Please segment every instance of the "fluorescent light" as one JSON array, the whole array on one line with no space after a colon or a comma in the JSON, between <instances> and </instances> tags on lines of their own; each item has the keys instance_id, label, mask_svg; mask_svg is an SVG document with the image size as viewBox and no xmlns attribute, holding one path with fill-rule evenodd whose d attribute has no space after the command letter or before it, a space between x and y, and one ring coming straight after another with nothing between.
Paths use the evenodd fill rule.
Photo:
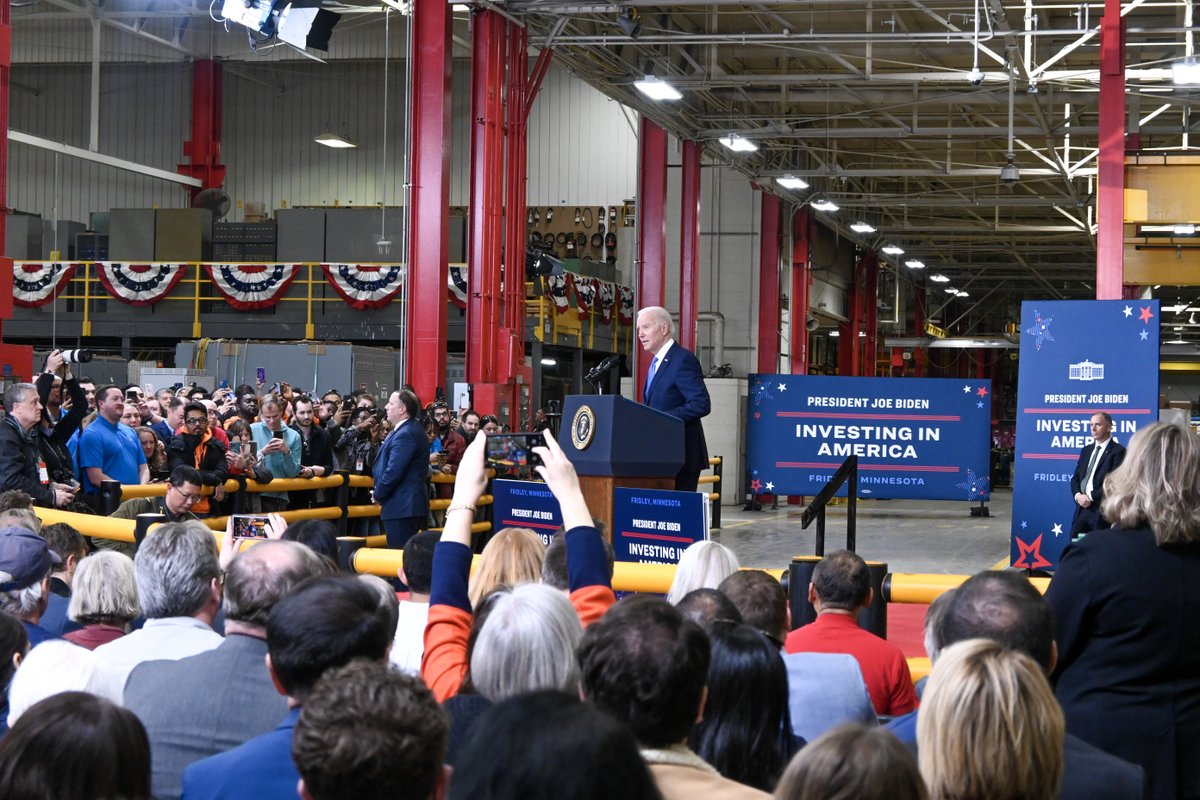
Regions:
<instances>
[{"instance_id":1,"label":"fluorescent light","mask_svg":"<svg viewBox=\"0 0 1200 800\"><path fill-rule=\"evenodd\" d=\"M315 137L315 142L324 146L337 149L342 149L357 148L356 144L340 136L330 133L323 133Z\"/></svg>"},{"instance_id":2,"label":"fluorescent light","mask_svg":"<svg viewBox=\"0 0 1200 800\"><path fill-rule=\"evenodd\" d=\"M540 360L541 365L546 366L554 366L557 364L556 359L547 357Z\"/></svg>"},{"instance_id":3,"label":"fluorescent light","mask_svg":"<svg viewBox=\"0 0 1200 800\"><path fill-rule=\"evenodd\" d=\"M634 86L645 95L653 100L662 101L678 100L682 98L682 94L677 89L666 82L658 79L654 75L647 74L643 80L633 82Z\"/></svg>"},{"instance_id":4,"label":"fluorescent light","mask_svg":"<svg viewBox=\"0 0 1200 800\"><path fill-rule=\"evenodd\" d=\"M882 252L888 255L902 255L905 251L901 248L893 244L889 244L882 247Z\"/></svg>"},{"instance_id":5,"label":"fluorescent light","mask_svg":"<svg viewBox=\"0 0 1200 800\"><path fill-rule=\"evenodd\" d=\"M946 276L940 273L936 273L929 276L930 280L936 283L947 283L951 280Z\"/></svg>"},{"instance_id":6,"label":"fluorescent light","mask_svg":"<svg viewBox=\"0 0 1200 800\"><path fill-rule=\"evenodd\" d=\"M966 291L961 290L956 292L956 296L959 297L969 297L969 293Z\"/></svg>"},{"instance_id":7,"label":"fluorescent light","mask_svg":"<svg viewBox=\"0 0 1200 800\"><path fill-rule=\"evenodd\" d=\"M1197 232L1194 224L1178 224L1171 227L1173 235L1193 235Z\"/></svg>"},{"instance_id":8,"label":"fluorescent light","mask_svg":"<svg viewBox=\"0 0 1200 800\"><path fill-rule=\"evenodd\" d=\"M910 259L905 262L905 264L908 268L916 270L923 269L925 268L925 264L921 261L917 259Z\"/></svg>"},{"instance_id":9,"label":"fluorescent light","mask_svg":"<svg viewBox=\"0 0 1200 800\"><path fill-rule=\"evenodd\" d=\"M1182 337L1178 336L1176 338L1162 343L1166 344L1188 344Z\"/></svg>"},{"instance_id":10,"label":"fluorescent light","mask_svg":"<svg viewBox=\"0 0 1200 800\"><path fill-rule=\"evenodd\" d=\"M452 12L466 12L470 10L470 6L466 4L459 4L455 3L457 4L452 4Z\"/></svg>"},{"instance_id":11,"label":"fluorescent light","mask_svg":"<svg viewBox=\"0 0 1200 800\"><path fill-rule=\"evenodd\" d=\"M1187 85L1200 83L1200 63L1193 57L1188 57L1180 61L1175 62L1172 66L1172 79L1174 84L1179 85Z\"/></svg>"},{"instance_id":12,"label":"fluorescent light","mask_svg":"<svg viewBox=\"0 0 1200 800\"><path fill-rule=\"evenodd\" d=\"M947 287L945 290L947 294L954 295L958 295L958 290L953 287Z\"/></svg>"},{"instance_id":13,"label":"fluorescent light","mask_svg":"<svg viewBox=\"0 0 1200 800\"><path fill-rule=\"evenodd\" d=\"M864 337L866 336L865 331L859 331L858 336L860 337Z\"/></svg>"},{"instance_id":14,"label":"fluorescent light","mask_svg":"<svg viewBox=\"0 0 1200 800\"><path fill-rule=\"evenodd\" d=\"M811 207L815 210L825 212L835 212L839 210L839 206L825 196L819 196L811 202Z\"/></svg>"},{"instance_id":15,"label":"fluorescent light","mask_svg":"<svg viewBox=\"0 0 1200 800\"><path fill-rule=\"evenodd\" d=\"M864 234L876 233L876 228L867 223L859 221L851 224L851 230L857 233Z\"/></svg>"},{"instance_id":16,"label":"fluorescent light","mask_svg":"<svg viewBox=\"0 0 1200 800\"><path fill-rule=\"evenodd\" d=\"M732 133L725 137L721 137L718 141L726 147L736 152L753 152L758 150L758 146L751 141L742 137L734 133Z\"/></svg>"},{"instance_id":17,"label":"fluorescent light","mask_svg":"<svg viewBox=\"0 0 1200 800\"><path fill-rule=\"evenodd\" d=\"M1173 326L1173 331L1180 332L1178 331L1183 331L1183 327L1181 326L1175 326L1174 328Z\"/></svg>"},{"instance_id":18,"label":"fluorescent light","mask_svg":"<svg viewBox=\"0 0 1200 800\"><path fill-rule=\"evenodd\" d=\"M809 188L809 184L802 179L791 175L775 178L776 183L782 187L787 189L798 190Z\"/></svg>"},{"instance_id":19,"label":"fluorescent light","mask_svg":"<svg viewBox=\"0 0 1200 800\"><path fill-rule=\"evenodd\" d=\"M834 338L840 337L840 331L836 330L833 330L829 331L828 336Z\"/></svg>"}]
</instances>

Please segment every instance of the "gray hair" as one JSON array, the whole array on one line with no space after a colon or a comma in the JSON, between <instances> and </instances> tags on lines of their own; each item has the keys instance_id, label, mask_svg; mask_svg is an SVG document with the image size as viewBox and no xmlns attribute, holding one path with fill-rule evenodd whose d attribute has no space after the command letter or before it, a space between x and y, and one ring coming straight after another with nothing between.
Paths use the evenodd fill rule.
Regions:
<instances>
[{"instance_id":1,"label":"gray hair","mask_svg":"<svg viewBox=\"0 0 1200 800\"><path fill-rule=\"evenodd\" d=\"M212 581L219 577L220 572L214 536L208 528L198 521L163 524L152 530L138 550L135 559L138 597L143 614L149 619L183 616L190 616L200 609L208 598Z\"/></svg>"},{"instance_id":2,"label":"gray hair","mask_svg":"<svg viewBox=\"0 0 1200 800\"><path fill-rule=\"evenodd\" d=\"M118 551L100 550L80 561L73 580L68 615L70 619L83 624L105 621L129 621L140 615L134 564L132 559Z\"/></svg>"},{"instance_id":3,"label":"gray hair","mask_svg":"<svg viewBox=\"0 0 1200 800\"><path fill-rule=\"evenodd\" d=\"M943 644L939 638L938 633L941 621L949 609L957 589L952 587L936 597L927 609L924 625L924 647L931 662L936 661Z\"/></svg>"},{"instance_id":4,"label":"gray hair","mask_svg":"<svg viewBox=\"0 0 1200 800\"><path fill-rule=\"evenodd\" d=\"M0 593L0 612L6 613L18 619L22 619L34 613L37 609L43 597L43 585L46 579L52 572L48 569L44 576L25 588ZM0 576L13 577L8 573L0 572Z\"/></svg>"},{"instance_id":5,"label":"gray hair","mask_svg":"<svg viewBox=\"0 0 1200 800\"><path fill-rule=\"evenodd\" d=\"M638 310L638 317L644 314L649 315L656 324L668 324L668 335L673 337L675 334L675 325L672 316L665 308L658 306L650 306Z\"/></svg>"},{"instance_id":6,"label":"gray hair","mask_svg":"<svg viewBox=\"0 0 1200 800\"><path fill-rule=\"evenodd\" d=\"M739 569L739 563L735 554L728 548L714 541L704 540L693 543L685 550L677 566L675 575L666 597L667 602L676 605L687 593L700 588L717 588L723 580Z\"/></svg>"},{"instance_id":7,"label":"gray hair","mask_svg":"<svg viewBox=\"0 0 1200 800\"><path fill-rule=\"evenodd\" d=\"M15 405L19 403L26 402L30 393L36 393L36 386L32 383L15 383L7 387L3 397L5 408L10 409Z\"/></svg>"},{"instance_id":8,"label":"gray hair","mask_svg":"<svg viewBox=\"0 0 1200 800\"><path fill-rule=\"evenodd\" d=\"M40 533L42 525L40 518L31 510L27 508L10 508L0 514L0 527L18 527L34 533Z\"/></svg>"},{"instance_id":9,"label":"gray hair","mask_svg":"<svg viewBox=\"0 0 1200 800\"><path fill-rule=\"evenodd\" d=\"M272 608L299 583L307 578L328 573L328 566L316 553L306 546L293 541L276 540L261 542L236 556L227 572L223 608L226 619L247 624L265 627Z\"/></svg>"},{"instance_id":10,"label":"gray hair","mask_svg":"<svg viewBox=\"0 0 1200 800\"><path fill-rule=\"evenodd\" d=\"M1161 423L1153 423L1137 432L1132 438L1122 464L1105 479L1101 514L1115 526L1129 529L1147 526L1153 531L1157 545L1194 544L1200 541L1200 439L1187 428Z\"/></svg>"},{"instance_id":11,"label":"gray hair","mask_svg":"<svg viewBox=\"0 0 1200 800\"><path fill-rule=\"evenodd\" d=\"M471 682L481 695L496 703L511 696L541 689L577 691L580 674L575 652L583 633L577 614L567 597L553 587L528 582L496 596L475 642L470 664Z\"/></svg>"}]
</instances>

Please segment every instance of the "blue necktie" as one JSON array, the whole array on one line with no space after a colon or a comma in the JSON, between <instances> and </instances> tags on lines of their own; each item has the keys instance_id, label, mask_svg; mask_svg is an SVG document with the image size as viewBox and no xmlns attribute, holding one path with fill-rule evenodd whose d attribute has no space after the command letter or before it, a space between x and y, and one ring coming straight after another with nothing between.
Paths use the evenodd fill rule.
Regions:
<instances>
[{"instance_id":1,"label":"blue necktie","mask_svg":"<svg viewBox=\"0 0 1200 800\"><path fill-rule=\"evenodd\" d=\"M648 371L643 394L644 398L648 396L656 371L658 363L658 358L656 355L652 361Z\"/></svg>"}]
</instances>

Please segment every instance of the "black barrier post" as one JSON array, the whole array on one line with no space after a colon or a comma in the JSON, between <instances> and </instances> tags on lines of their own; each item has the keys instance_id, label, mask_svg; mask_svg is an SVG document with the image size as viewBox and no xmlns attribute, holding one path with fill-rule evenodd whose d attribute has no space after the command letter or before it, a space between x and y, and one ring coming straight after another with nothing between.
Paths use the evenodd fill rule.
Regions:
<instances>
[{"instance_id":1,"label":"black barrier post","mask_svg":"<svg viewBox=\"0 0 1200 800\"><path fill-rule=\"evenodd\" d=\"M335 473L341 477L342 481L341 485L337 487L336 498L336 503L342 513L336 522L338 536L343 537L347 535L348 527L348 509L350 493L349 477L350 475L349 471L340 470Z\"/></svg>"},{"instance_id":2,"label":"black barrier post","mask_svg":"<svg viewBox=\"0 0 1200 800\"><path fill-rule=\"evenodd\" d=\"M135 551L139 549L146 536L151 525L160 523L164 523L168 520L164 514L156 513L143 513L137 515L135 520L134 537L134 541Z\"/></svg>"},{"instance_id":3,"label":"black barrier post","mask_svg":"<svg viewBox=\"0 0 1200 800\"><path fill-rule=\"evenodd\" d=\"M101 482L100 493L100 506L99 510L101 515L108 516L115 512L121 501L122 492L120 482L115 480L105 480Z\"/></svg>"},{"instance_id":4,"label":"black barrier post","mask_svg":"<svg viewBox=\"0 0 1200 800\"><path fill-rule=\"evenodd\" d=\"M723 473L723 458L718 456L717 462L714 466L714 476L718 479L714 485L717 497L712 502L711 518L713 527L717 529L721 529L721 492Z\"/></svg>"},{"instance_id":5,"label":"black barrier post","mask_svg":"<svg viewBox=\"0 0 1200 800\"><path fill-rule=\"evenodd\" d=\"M360 549L365 547L366 541L364 537L351 537L339 536L337 539L337 558L339 569L348 572L354 572L353 563L354 554Z\"/></svg>"}]
</instances>

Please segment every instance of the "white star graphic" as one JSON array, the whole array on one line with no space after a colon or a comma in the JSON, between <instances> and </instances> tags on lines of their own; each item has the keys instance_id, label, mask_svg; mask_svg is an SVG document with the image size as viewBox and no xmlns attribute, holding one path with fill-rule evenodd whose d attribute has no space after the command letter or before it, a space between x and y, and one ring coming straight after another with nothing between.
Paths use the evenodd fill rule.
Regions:
<instances>
[{"instance_id":1,"label":"white star graphic","mask_svg":"<svg viewBox=\"0 0 1200 800\"><path fill-rule=\"evenodd\" d=\"M786 391L787 386L783 383L779 383L781 384L778 384L778 391L782 392Z\"/></svg>"},{"instance_id":2,"label":"white star graphic","mask_svg":"<svg viewBox=\"0 0 1200 800\"><path fill-rule=\"evenodd\" d=\"M774 486L773 482L766 482L765 487L768 492L772 492L774 488Z\"/></svg>"},{"instance_id":3,"label":"white star graphic","mask_svg":"<svg viewBox=\"0 0 1200 800\"><path fill-rule=\"evenodd\" d=\"M1022 529L1026 529L1028 526L1026 521L1022 521L1021 523L1021 527Z\"/></svg>"},{"instance_id":4,"label":"white star graphic","mask_svg":"<svg viewBox=\"0 0 1200 800\"><path fill-rule=\"evenodd\" d=\"M1052 532L1056 536L1060 536L1063 532L1061 523L1055 523L1052 528Z\"/></svg>"},{"instance_id":5,"label":"white star graphic","mask_svg":"<svg viewBox=\"0 0 1200 800\"><path fill-rule=\"evenodd\" d=\"M971 387L968 385L964 385L963 390L963 392L969 394L971 391Z\"/></svg>"},{"instance_id":6,"label":"white star graphic","mask_svg":"<svg viewBox=\"0 0 1200 800\"><path fill-rule=\"evenodd\" d=\"M1123 311L1124 316L1127 318L1132 316L1132 308L1127 305Z\"/></svg>"},{"instance_id":7,"label":"white star graphic","mask_svg":"<svg viewBox=\"0 0 1200 800\"><path fill-rule=\"evenodd\" d=\"M1148 333L1146 330L1142 330L1139 335L1141 341L1147 341L1148 339Z\"/></svg>"}]
</instances>

